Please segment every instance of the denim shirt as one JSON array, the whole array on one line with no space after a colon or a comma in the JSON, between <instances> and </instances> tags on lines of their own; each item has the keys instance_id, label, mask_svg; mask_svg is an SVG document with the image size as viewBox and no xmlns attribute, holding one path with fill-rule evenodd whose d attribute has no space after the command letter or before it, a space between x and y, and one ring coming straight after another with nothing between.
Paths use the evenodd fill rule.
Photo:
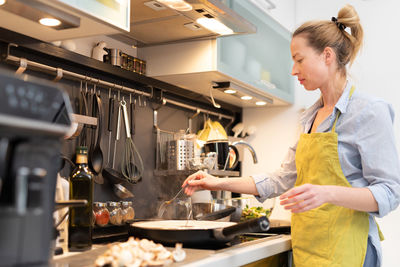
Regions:
<instances>
[{"instance_id":1,"label":"denim shirt","mask_svg":"<svg viewBox=\"0 0 400 267\"><path fill-rule=\"evenodd\" d=\"M352 84L347 82L346 88L336 104L332 114L323 121L317 128L316 132L326 132L331 131L337 110L341 112L335 129L338 134L338 149L339 159L343 173L352 186L367 188L371 191L378 204L378 212L369 213L370 228L369 233L370 241L377 251L378 261L377 267L381 262L381 250L377 227L373 216L383 217L399 205L400 197L400 164L393 128L394 112L391 105L382 100L369 96L356 89L349 101L349 95ZM289 150L279 169L273 173L261 174L252 176L259 194L257 198L261 202L268 198L279 196L294 186L297 176L295 156L298 141ZM300 121L305 133L309 132L318 110L323 106L322 99L320 99L302 114Z\"/></svg>"}]
</instances>

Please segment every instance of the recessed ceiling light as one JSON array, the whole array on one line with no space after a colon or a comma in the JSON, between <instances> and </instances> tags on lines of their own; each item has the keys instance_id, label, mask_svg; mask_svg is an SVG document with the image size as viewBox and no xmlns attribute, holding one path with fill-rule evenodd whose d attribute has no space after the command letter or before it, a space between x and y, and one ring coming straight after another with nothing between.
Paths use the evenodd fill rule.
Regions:
<instances>
[{"instance_id":1,"label":"recessed ceiling light","mask_svg":"<svg viewBox=\"0 0 400 267\"><path fill-rule=\"evenodd\" d=\"M61 24L61 21L57 19L51 18L41 18L39 21L39 23L45 26L53 27L57 26Z\"/></svg>"},{"instance_id":2,"label":"recessed ceiling light","mask_svg":"<svg viewBox=\"0 0 400 267\"><path fill-rule=\"evenodd\" d=\"M246 96L242 96L241 99L244 100L250 100L253 98L250 96L244 95Z\"/></svg>"},{"instance_id":3,"label":"recessed ceiling light","mask_svg":"<svg viewBox=\"0 0 400 267\"><path fill-rule=\"evenodd\" d=\"M268 104L267 103L263 101L258 101L257 100L256 105L261 106Z\"/></svg>"},{"instance_id":4,"label":"recessed ceiling light","mask_svg":"<svg viewBox=\"0 0 400 267\"><path fill-rule=\"evenodd\" d=\"M238 91L231 89L227 89L223 91L225 92L224 93L230 94L234 94Z\"/></svg>"},{"instance_id":5,"label":"recessed ceiling light","mask_svg":"<svg viewBox=\"0 0 400 267\"><path fill-rule=\"evenodd\" d=\"M0 0L0 5L4 5L6 1L7 0Z\"/></svg>"}]
</instances>

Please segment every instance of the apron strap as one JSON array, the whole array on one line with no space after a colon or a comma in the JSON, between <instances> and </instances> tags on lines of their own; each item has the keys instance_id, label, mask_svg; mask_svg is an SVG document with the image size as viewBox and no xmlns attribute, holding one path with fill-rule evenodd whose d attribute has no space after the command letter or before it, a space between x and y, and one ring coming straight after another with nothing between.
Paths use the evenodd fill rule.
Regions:
<instances>
[{"instance_id":1,"label":"apron strap","mask_svg":"<svg viewBox=\"0 0 400 267\"><path fill-rule=\"evenodd\" d=\"M336 117L332 128L332 132L335 132L337 122L339 117L341 113L339 110L336 113ZM355 86L353 85L351 88L348 99L350 100L352 95L353 94L355 90Z\"/></svg>"}]
</instances>

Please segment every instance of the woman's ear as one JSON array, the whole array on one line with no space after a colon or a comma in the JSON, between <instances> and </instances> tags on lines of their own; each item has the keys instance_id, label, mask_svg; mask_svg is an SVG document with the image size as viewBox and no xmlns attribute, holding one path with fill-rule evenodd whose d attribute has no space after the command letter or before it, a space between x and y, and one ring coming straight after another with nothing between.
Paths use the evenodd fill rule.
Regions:
<instances>
[{"instance_id":1,"label":"woman's ear","mask_svg":"<svg viewBox=\"0 0 400 267\"><path fill-rule=\"evenodd\" d=\"M334 51L331 47L326 47L323 52L324 59L326 64L330 65L331 64L336 61L336 55Z\"/></svg>"}]
</instances>

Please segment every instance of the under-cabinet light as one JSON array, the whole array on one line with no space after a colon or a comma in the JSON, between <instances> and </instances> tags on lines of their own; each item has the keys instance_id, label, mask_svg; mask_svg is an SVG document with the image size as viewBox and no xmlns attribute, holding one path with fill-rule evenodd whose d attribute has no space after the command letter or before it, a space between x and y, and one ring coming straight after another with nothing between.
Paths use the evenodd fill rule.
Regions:
<instances>
[{"instance_id":1,"label":"under-cabinet light","mask_svg":"<svg viewBox=\"0 0 400 267\"><path fill-rule=\"evenodd\" d=\"M58 26L61 24L61 21L57 19L51 18L41 18L39 21L39 23L45 26L53 27Z\"/></svg>"},{"instance_id":2,"label":"under-cabinet light","mask_svg":"<svg viewBox=\"0 0 400 267\"><path fill-rule=\"evenodd\" d=\"M55 30L61 30L74 28L78 28L80 25L80 18L65 11L57 7L57 8L46 3L50 1L36 0L19 0L17 1L6 1L6 4L1 7L1 9L11 13L38 23L42 25L50 26ZM49 23L48 18L56 19L58 20L57 24L53 21ZM41 19L46 18L46 21Z\"/></svg>"},{"instance_id":3,"label":"under-cabinet light","mask_svg":"<svg viewBox=\"0 0 400 267\"><path fill-rule=\"evenodd\" d=\"M228 27L222 23L217 20L213 18L207 18L203 17L205 18L198 18L196 21L197 23L211 31L212 31L221 35L224 35L233 34L233 30Z\"/></svg>"},{"instance_id":4,"label":"under-cabinet light","mask_svg":"<svg viewBox=\"0 0 400 267\"><path fill-rule=\"evenodd\" d=\"M258 106L263 106L267 104L265 101L257 101L255 104Z\"/></svg>"},{"instance_id":5,"label":"under-cabinet light","mask_svg":"<svg viewBox=\"0 0 400 267\"><path fill-rule=\"evenodd\" d=\"M225 92L223 93L230 94L234 94L238 91L231 89L227 89L223 91Z\"/></svg>"},{"instance_id":6,"label":"under-cabinet light","mask_svg":"<svg viewBox=\"0 0 400 267\"><path fill-rule=\"evenodd\" d=\"M182 0L158 0L156 1L178 11L190 11L194 8L191 5Z\"/></svg>"},{"instance_id":7,"label":"under-cabinet light","mask_svg":"<svg viewBox=\"0 0 400 267\"><path fill-rule=\"evenodd\" d=\"M252 96L244 95L246 96L242 96L241 99L244 100L251 100L252 98Z\"/></svg>"},{"instance_id":8,"label":"under-cabinet light","mask_svg":"<svg viewBox=\"0 0 400 267\"><path fill-rule=\"evenodd\" d=\"M0 0L0 6L5 4L6 2L6 0Z\"/></svg>"}]
</instances>

